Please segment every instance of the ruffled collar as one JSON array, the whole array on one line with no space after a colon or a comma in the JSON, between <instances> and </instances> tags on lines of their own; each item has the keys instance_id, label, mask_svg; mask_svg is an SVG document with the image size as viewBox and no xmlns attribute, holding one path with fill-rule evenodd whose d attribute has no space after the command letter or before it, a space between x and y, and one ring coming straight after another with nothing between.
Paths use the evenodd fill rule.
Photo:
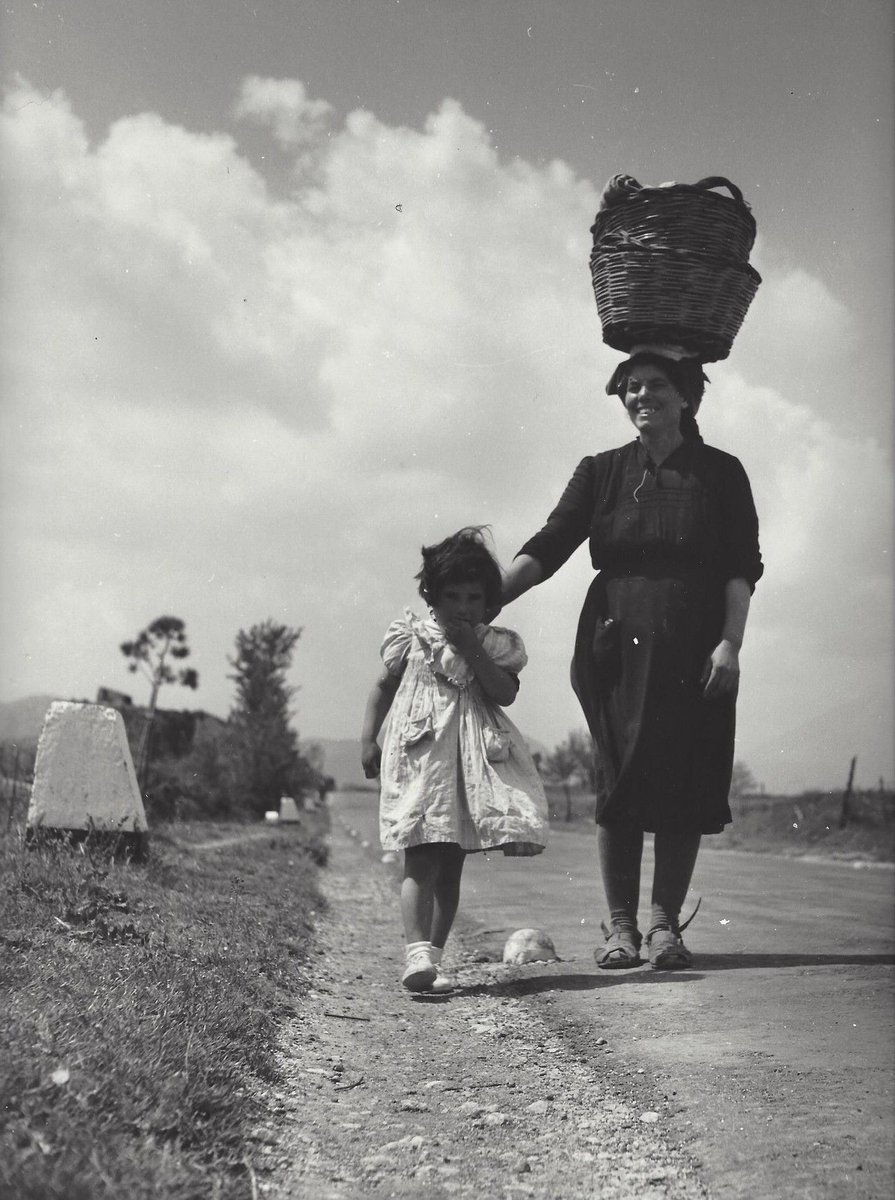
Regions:
<instances>
[{"instance_id":1,"label":"ruffled collar","mask_svg":"<svg viewBox=\"0 0 895 1200\"><path fill-rule=\"evenodd\" d=\"M433 616L420 618L409 609L405 609L405 617L414 635L424 650L426 662L434 672L459 687L465 687L474 676L465 659L447 642L444 632ZM474 630L481 641L487 626L479 623Z\"/></svg>"}]
</instances>

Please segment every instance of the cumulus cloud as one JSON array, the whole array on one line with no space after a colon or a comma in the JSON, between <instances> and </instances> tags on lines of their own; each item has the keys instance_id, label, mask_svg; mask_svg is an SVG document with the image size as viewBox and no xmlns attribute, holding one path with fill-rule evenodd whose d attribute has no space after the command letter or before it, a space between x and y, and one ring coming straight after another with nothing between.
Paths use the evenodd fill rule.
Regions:
<instances>
[{"instance_id":1,"label":"cumulus cloud","mask_svg":"<svg viewBox=\"0 0 895 1200\"><path fill-rule=\"evenodd\" d=\"M127 686L116 644L163 610L187 618L203 685L195 701L219 712L230 705L225 661L238 628L270 616L306 627L296 662L300 725L305 734L354 735L382 629L413 596L419 546L469 522L489 522L504 560L541 523L581 455L621 443L631 435L619 403L602 392L617 355L602 346L586 261L597 188L562 165L500 160L482 124L449 99L417 129L390 126L361 110L333 129L329 103L309 98L301 82L252 78L245 80L234 108L239 117L266 125L296 163L289 196L274 195L231 135L194 133L147 114L121 119L93 146L65 97L16 86L2 116L10 221L2 339L6 379L7 561L15 634L5 646L10 696L49 689L89 696L98 683ZM745 338L735 363L718 364L701 418L707 438L739 454L751 473L764 522L768 578L757 596L749 671L755 681L740 723L768 733L768 695L780 713L820 686L837 653L879 672L880 644L857 622L844 632L836 589L844 578L873 620L885 618L890 482L883 439L834 427L801 366L817 360L817 330L830 364L850 333L837 298L802 267L786 266L767 255L754 327L785 332L786 348ZM532 661L515 715L524 728L550 745L580 722L566 682L575 615L590 571L583 550L558 577L505 614L531 644ZM794 659L791 678L779 679L781 647Z\"/></svg>"},{"instance_id":2,"label":"cumulus cloud","mask_svg":"<svg viewBox=\"0 0 895 1200\"><path fill-rule=\"evenodd\" d=\"M324 129L333 107L322 99L311 100L302 81L267 78L252 75L243 80L233 111L236 119L251 119L262 125L268 125L277 141L283 148L292 149L312 143Z\"/></svg>"},{"instance_id":3,"label":"cumulus cloud","mask_svg":"<svg viewBox=\"0 0 895 1200\"><path fill-rule=\"evenodd\" d=\"M699 411L707 440L733 448L748 468L762 524L762 545L767 574L756 590L744 658L743 738L776 786L797 790L807 782L819 786L827 776L817 762L830 757L842 777L852 752L865 764L886 762L891 745L892 708L891 679L893 484L887 449L863 429L846 437L809 403L794 403L773 389L753 386L730 367L715 369L711 398Z\"/></svg>"}]
</instances>

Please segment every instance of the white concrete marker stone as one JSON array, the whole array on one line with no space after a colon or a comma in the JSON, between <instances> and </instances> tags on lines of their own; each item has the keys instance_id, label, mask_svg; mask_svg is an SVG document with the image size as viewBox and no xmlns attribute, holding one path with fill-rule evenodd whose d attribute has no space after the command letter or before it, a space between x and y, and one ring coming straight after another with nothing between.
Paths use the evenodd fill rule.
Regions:
<instances>
[{"instance_id":1,"label":"white concrete marker stone","mask_svg":"<svg viewBox=\"0 0 895 1200\"><path fill-rule=\"evenodd\" d=\"M300 821L300 815L295 801L293 797L283 796L280 801L279 819L280 823L296 822Z\"/></svg>"},{"instance_id":2,"label":"white concrete marker stone","mask_svg":"<svg viewBox=\"0 0 895 1200\"><path fill-rule=\"evenodd\" d=\"M86 833L92 830L105 834L120 834L142 847L149 831L121 713L115 709L94 704L56 701L48 709L38 744L34 780L27 819L28 832L39 829Z\"/></svg>"},{"instance_id":3,"label":"white concrete marker stone","mask_svg":"<svg viewBox=\"0 0 895 1200\"><path fill-rule=\"evenodd\" d=\"M553 941L542 929L522 929L516 931L507 939L502 956L504 963L518 965L539 961L559 961Z\"/></svg>"}]
</instances>

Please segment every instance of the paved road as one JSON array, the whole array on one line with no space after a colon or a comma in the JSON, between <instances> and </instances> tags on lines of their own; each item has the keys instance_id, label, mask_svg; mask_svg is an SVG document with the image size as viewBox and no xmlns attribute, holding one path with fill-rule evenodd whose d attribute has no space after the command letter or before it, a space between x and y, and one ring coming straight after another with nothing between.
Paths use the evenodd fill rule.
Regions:
<instances>
[{"instance_id":1,"label":"paved road","mask_svg":"<svg viewBox=\"0 0 895 1200\"><path fill-rule=\"evenodd\" d=\"M674 1131L702 1159L707 1185L724 1200L803 1197L807 1200L891 1197L893 1190L895 1030L892 983L895 960L895 871L730 851L702 851L693 883L693 897L702 895L702 908L686 938L697 957L695 970L677 973L597 971L591 959L603 911L596 873L594 835L557 830L546 855L529 860L477 855L468 859L460 912L466 937L497 953L511 930L535 925L551 933L563 962L549 967L532 965L525 987L550 1007L559 1025L599 1024L614 1055L613 1065L628 1064L632 1079L647 1079L671 1098L676 1111ZM378 859L375 796L349 793L332 798L334 807ZM645 891L650 875L649 850L644 861Z\"/></svg>"}]
</instances>

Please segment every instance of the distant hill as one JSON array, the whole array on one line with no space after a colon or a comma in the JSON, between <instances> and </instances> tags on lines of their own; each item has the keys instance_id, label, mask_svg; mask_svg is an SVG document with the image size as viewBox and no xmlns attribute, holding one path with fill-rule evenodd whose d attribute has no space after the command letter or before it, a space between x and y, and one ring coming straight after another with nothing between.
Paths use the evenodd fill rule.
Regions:
<instances>
[{"instance_id":1,"label":"distant hill","mask_svg":"<svg viewBox=\"0 0 895 1200\"><path fill-rule=\"evenodd\" d=\"M38 695L11 702L0 702L0 742L13 742L24 747L34 747L39 739L48 708L56 699L77 703L111 703L106 697L98 701L95 697L77 697L53 695ZM169 710L160 708L156 711L161 716L176 718L189 711L197 718L222 724L221 719L200 710ZM128 705L120 709L127 720L130 713L137 717L146 713L146 709L138 705Z\"/></svg>"},{"instance_id":2,"label":"distant hill","mask_svg":"<svg viewBox=\"0 0 895 1200\"><path fill-rule=\"evenodd\" d=\"M38 695L11 702L0 702L0 742L13 742L23 746L35 746L41 732L45 715L51 703L57 699L76 699L49 695ZM370 788L376 791L376 783L365 779L360 761L360 745L358 739L301 738L302 747L312 743L320 746L324 756L323 772L335 779L338 788ZM548 753L547 748L530 737L527 743L533 752L540 751L544 756Z\"/></svg>"},{"instance_id":3,"label":"distant hill","mask_svg":"<svg viewBox=\"0 0 895 1200\"><path fill-rule=\"evenodd\" d=\"M75 698L50 695L36 695L13 701L0 703L0 742L14 743L23 747L34 748L39 738L47 710L54 700ZM365 780L360 763L359 741L349 739L302 739L303 744L313 741L320 745L325 757L324 772L334 777L339 787L370 786L370 781Z\"/></svg>"},{"instance_id":4,"label":"distant hill","mask_svg":"<svg viewBox=\"0 0 895 1200\"><path fill-rule=\"evenodd\" d=\"M337 788L375 787L375 781L366 780L360 763L360 742L356 739L344 739L302 738L302 744L313 743L321 748L324 758L322 769L324 774L332 776L336 782Z\"/></svg>"},{"instance_id":5,"label":"distant hill","mask_svg":"<svg viewBox=\"0 0 895 1200\"><path fill-rule=\"evenodd\" d=\"M13 742L24 746L36 744L42 729L45 715L51 703L61 697L50 695L37 695L10 702L0 702L0 742Z\"/></svg>"}]
</instances>

